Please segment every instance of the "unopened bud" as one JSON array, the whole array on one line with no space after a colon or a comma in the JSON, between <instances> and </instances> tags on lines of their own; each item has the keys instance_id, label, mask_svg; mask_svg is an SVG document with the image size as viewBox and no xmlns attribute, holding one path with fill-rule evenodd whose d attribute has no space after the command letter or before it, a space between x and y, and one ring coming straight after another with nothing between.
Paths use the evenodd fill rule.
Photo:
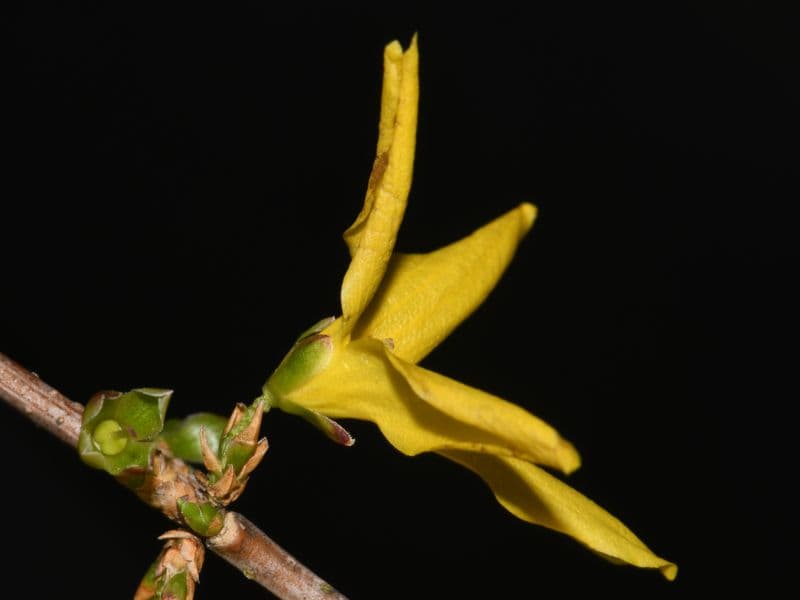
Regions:
<instances>
[{"instance_id":1,"label":"unopened bud","mask_svg":"<svg viewBox=\"0 0 800 600\"><path fill-rule=\"evenodd\" d=\"M106 456L113 456L118 454L123 451L128 442L128 438L119 423L112 419L107 419L98 424L94 429L92 436L93 440L100 451Z\"/></svg>"},{"instance_id":2,"label":"unopened bud","mask_svg":"<svg viewBox=\"0 0 800 600\"><path fill-rule=\"evenodd\" d=\"M170 530L158 538L167 540L162 551L148 570L141 582L134 596L134 600L192 600L204 560L204 549L202 543L197 537L186 531L178 530Z\"/></svg>"},{"instance_id":3,"label":"unopened bud","mask_svg":"<svg viewBox=\"0 0 800 600\"><path fill-rule=\"evenodd\" d=\"M223 511L210 502L205 502L197 503L189 501L180 498L177 503L182 517L185 522L194 532L203 537L210 537L216 535L222 528L224 517Z\"/></svg>"},{"instance_id":4,"label":"unopened bud","mask_svg":"<svg viewBox=\"0 0 800 600\"><path fill-rule=\"evenodd\" d=\"M126 393L114 392L99 392L92 397L84 411L78 445L79 453L83 461L93 467L105 470L112 475L119 476L126 471L140 471L146 467L157 437L163 429L165 414L172 391L142 387Z\"/></svg>"}]
</instances>

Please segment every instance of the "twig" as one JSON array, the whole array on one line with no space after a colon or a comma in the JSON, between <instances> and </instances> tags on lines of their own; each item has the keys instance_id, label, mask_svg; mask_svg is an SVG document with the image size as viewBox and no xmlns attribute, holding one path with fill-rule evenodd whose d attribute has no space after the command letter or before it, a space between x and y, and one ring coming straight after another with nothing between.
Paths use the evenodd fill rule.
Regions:
<instances>
[{"instance_id":1,"label":"twig","mask_svg":"<svg viewBox=\"0 0 800 600\"><path fill-rule=\"evenodd\" d=\"M83 406L68 399L56 390L48 385L37 376L0 352L0 396L20 412L73 448L77 447L83 411Z\"/></svg>"},{"instance_id":2,"label":"twig","mask_svg":"<svg viewBox=\"0 0 800 600\"><path fill-rule=\"evenodd\" d=\"M234 512L228 512L225 518L225 525L219 534L206 540L207 547L241 571L245 576L261 585L283 600L348 600L343 595L291 556L244 516ZM77 447L83 411L83 406L68 399L37 376L0 352L0 397L38 424L73 448Z\"/></svg>"},{"instance_id":3,"label":"twig","mask_svg":"<svg viewBox=\"0 0 800 600\"><path fill-rule=\"evenodd\" d=\"M258 581L280 598L295 600L316 598L337 599L343 597L326 582L305 567L278 545L251 522L239 513L227 512L223 528L219 534L206 540L207 546L242 572L246 577Z\"/></svg>"}]
</instances>

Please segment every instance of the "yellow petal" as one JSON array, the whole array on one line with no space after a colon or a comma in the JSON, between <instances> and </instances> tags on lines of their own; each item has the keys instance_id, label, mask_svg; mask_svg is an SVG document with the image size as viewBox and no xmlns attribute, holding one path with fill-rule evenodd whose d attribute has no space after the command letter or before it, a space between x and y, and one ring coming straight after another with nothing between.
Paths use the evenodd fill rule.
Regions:
<instances>
[{"instance_id":1,"label":"yellow petal","mask_svg":"<svg viewBox=\"0 0 800 600\"><path fill-rule=\"evenodd\" d=\"M363 231L365 222L369 216L374 203L377 179L382 174L386 167L388 158L387 152L390 148L393 137L402 81L403 51L399 42L393 41L384 48L383 81L381 99L381 112L379 122L379 135L376 151L376 156L362 209L351 226L345 231L344 236L352 257L355 253Z\"/></svg>"},{"instance_id":2,"label":"yellow petal","mask_svg":"<svg viewBox=\"0 0 800 600\"><path fill-rule=\"evenodd\" d=\"M390 443L403 453L413 455L423 452L457 449L517 457L567 471L574 469L580 463L576 451L548 425L525 411L498 398L395 358L390 359L387 350L381 342L371 339L361 339L337 349L328 366L305 384L287 395L289 401L334 418L354 418L375 422Z\"/></svg>"},{"instance_id":3,"label":"yellow petal","mask_svg":"<svg viewBox=\"0 0 800 600\"><path fill-rule=\"evenodd\" d=\"M344 335L349 332L377 289L384 274L393 249L397 232L404 213L411 184L416 134L418 94L418 55L415 35L408 50L404 54L398 42L390 43L385 49L384 80L377 155L370 178L363 208L356 220L344 235L351 254L351 262L343 280L341 291Z\"/></svg>"},{"instance_id":4,"label":"yellow petal","mask_svg":"<svg viewBox=\"0 0 800 600\"><path fill-rule=\"evenodd\" d=\"M434 408L460 422L497 437L514 455L559 469L570 474L580 466L580 457L572 444L562 438L554 428L517 405L434 372L405 361L387 351L386 355L397 371L402 374L415 394Z\"/></svg>"},{"instance_id":5,"label":"yellow petal","mask_svg":"<svg viewBox=\"0 0 800 600\"><path fill-rule=\"evenodd\" d=\"M353 332L354 338L370 336L380 339L391 338L394 343L394 354L415 364L440 343L453 329L479 306L491 291L508 265L520 241L532 226L537 211L533 205L525 203L510 211L459 241L428 254L394 255L381 285Z\"/></svg>"},{"instance_id":6,"label":"yellow petal","mask_svg":"<svg viewBox=\"0 0 800 600\"><path fill-rule=\"evenodd\" d=\"M595 503L545 471L525 461L513 458L486 455L449 449L441 454L476 473L487 482L500 504L520 519L567 534L607 558L639 567L659 569L668 580L673 580L677 574L677 566L653 554L642 541L622 523Z\"/></svg>"}]
</instances>

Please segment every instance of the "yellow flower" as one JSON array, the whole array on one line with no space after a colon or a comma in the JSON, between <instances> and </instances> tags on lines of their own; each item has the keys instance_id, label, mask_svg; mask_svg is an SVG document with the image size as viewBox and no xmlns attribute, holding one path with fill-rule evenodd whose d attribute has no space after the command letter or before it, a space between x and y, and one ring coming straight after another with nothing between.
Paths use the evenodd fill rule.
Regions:
<instances>
[{"instance_id":1,"label":"yellow flower","mask_svg":"<svg viewBox=\"0 0 800 600\"><path fill-rule=\"evenodd\" d=\"M517 518L566 533L608 559L641 567L660 569L667 579L674 579L678 567L654 554L620 521L537 465L570 473L581 465L578 453L554 428L516 405L416 365L485 299L511 260L518 243L534 223L536 208L530 204L520 205L461 240L429 254L393 254L396 234L403 216L412 178L418 102L418 52L415 38L405 53L396 41L385 47L384 76L377 152L362 211L344 235L352 258L341 287L342 317L322 321L303 334L263 389L270 404L313 421L340 443L352 444L349 434L329 417L355 418L375 422L391 444L407 455L434 451L477 473L491 488L499 502Z\"/></svg>"}]
</instances>

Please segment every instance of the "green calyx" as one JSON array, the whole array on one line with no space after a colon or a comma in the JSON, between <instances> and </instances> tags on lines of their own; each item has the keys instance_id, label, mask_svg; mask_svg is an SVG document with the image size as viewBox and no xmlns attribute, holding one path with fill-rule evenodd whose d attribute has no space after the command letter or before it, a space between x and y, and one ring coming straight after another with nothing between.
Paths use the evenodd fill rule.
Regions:
<instances>
[{"instance_id":1,"label":"green calyx","mask_svg":"<svg viewBox=\"0 0 800 600\"><path fill-rule=\"evenodd\" d=\"M186 525L194 532L203 537L211 537L217 534L222 528L224 521L224 514L222 510L210 502L195 503L184 499L179 499L177 503L180 512Z\"/></svg>"},{"instance_id":2,"label":"green calyx","mask_svg":"<svg viewBox=\"0 0 800 600\"><path fill-rule=\"evenodd\" d=\"M341 445L352 446L355 440L342 426L325 415L292 402L289 398L290 393L299 388L321 371L328 365L334 350L333 341L330 337L321 333L335 319L329 318L320 321L300 335L294 345L264 385L262 397L268 406L279 408L283 411L301 417L319 429L330 439Z\"/></svg>"},{"instance_id":3,"label":"green calyx","mask_svg":"<svg viewBox=\"0 0 800 600\"><path fill-rule=\"evenodd\" d=\"M320 320L315 323L310 327L302 332L295 341L295 345L296 344L305 339L313 335L321 332L334 322L336 318L332 316L331 317L327 317Z\"/></svg>"},{"instance_id":4,"label":"green calyx","mask_svg":"<svg viewBox=\"0 0 800 600\"><path fill-rule=\"evenodd\" d=\"M166 411L172 391L150 388L140 388L126 393L114 392L101 392L92 397L84 411L78 445L79 454L85 463L95 468L102 469L116 476L127 470L140 470L146 468L156 438L163 428Z\"/></svg>"},{"instance_id":5,"label":"green calyx","mask_svg":"<svg viewBox=\"0 0 800 600\"><path fill-rule=\"evenodd\" d=\"M355 438L343 427L339 423L328 417L320 413L288 400L283 399L277 404L284 412L298 416L306 421L318 429L330 439L338 444L346 446L352 446L355 442Z\"/></svg>"},{"instance_id":6,"label":"green calyx","mask_svg":"<svg viewBox=\"0 0 800 600\"><path fill-rule=\"evenodd\" d=\"M333 342L330 337L321 333L330 323L332 319L326 319L319 322L301 335L263 387L264 395L278 400L283 396L298 388L327 366L333 351Z\"/></svg>"}]
</instances>

